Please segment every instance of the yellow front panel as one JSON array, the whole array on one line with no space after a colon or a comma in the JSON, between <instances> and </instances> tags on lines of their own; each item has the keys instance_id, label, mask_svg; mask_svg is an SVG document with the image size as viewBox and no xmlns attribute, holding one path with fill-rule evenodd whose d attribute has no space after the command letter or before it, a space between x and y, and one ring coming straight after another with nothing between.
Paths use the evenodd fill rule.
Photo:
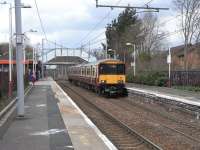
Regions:
<instances>
[{"instance_id":1,"label":"yellow front panel","mask_svg":"<svg viewBox=\"0 0 200 150\"><path fill-rule=\"evenodd\" d=\"M117 84L119 80L123 80L123 83L125 83L125 75L100 75L99 78L99 83L101 83L101 81L106 81L106 84Z\"/></svg>"}]
</instances>

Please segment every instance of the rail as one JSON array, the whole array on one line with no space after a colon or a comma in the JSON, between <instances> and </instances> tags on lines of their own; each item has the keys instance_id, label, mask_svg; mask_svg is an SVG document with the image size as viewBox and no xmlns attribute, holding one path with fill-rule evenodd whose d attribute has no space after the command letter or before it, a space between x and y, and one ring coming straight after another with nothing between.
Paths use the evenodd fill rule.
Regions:
<instances>
[{"instance_id":1,"label":"rail","mask_svg":"<svg viewBox=\"0 0 200 150\"><path fill-rule=\"evenodd\" d=\"M111 114L108 112L102 109L96 105L92 103L88 100L73 89L68 86L67 86L63 83L59 83L61 84L65 87L67 87L68 88L79 96L86 102L90 104L96 108L97 110L101 112L106 116L112 120L116 122L122 127L132 134L133 135L135 136L140 140L148 145L148 147L154 150L163 150L163 149L148 139L142 135L138 133L138 132L133 129L129 127L125 124L119 120Z\"/></svg>"}]
</instances>

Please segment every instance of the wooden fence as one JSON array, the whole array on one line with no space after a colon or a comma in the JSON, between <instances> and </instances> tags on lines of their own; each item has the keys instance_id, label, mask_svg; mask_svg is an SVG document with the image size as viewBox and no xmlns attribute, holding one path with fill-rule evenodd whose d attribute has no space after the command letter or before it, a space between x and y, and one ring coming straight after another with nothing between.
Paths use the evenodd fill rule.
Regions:
<instances>
[{"instance_id":1,"label":"wooden fence","mask_svg":"<svg viewBox=\"0 0 200 150\"><path fill-rule=\"evenodd\" d=\"M185 85L192 86L200 86L200 71L187 71L189 72L183 71L173 71L171 75L171 81L173 85L180 85L187 86Z\"/></svg>"}]
</instances>

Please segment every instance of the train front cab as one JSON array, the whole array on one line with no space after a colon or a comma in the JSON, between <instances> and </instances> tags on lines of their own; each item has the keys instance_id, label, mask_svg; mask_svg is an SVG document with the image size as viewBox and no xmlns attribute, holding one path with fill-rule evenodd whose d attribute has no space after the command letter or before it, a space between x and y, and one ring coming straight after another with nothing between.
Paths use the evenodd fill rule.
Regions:
<instances>
[{"instance_id":1,"label":"train front cab","mask_svg":"<svg viewBox=\"0 0 200 150\"><path fill-rule=\"evenodd\" d=\"M98 83L98 89L101 91L99 92L108 96L119 96L117 95L123 96L127 96L128 94L127 90L125 86L126 79L125 74L125 65L123 62L115 61L107 61L109 62L101 63L99 64L98 69L98 76L99 74Z\"/></svg>"}]
</instances>

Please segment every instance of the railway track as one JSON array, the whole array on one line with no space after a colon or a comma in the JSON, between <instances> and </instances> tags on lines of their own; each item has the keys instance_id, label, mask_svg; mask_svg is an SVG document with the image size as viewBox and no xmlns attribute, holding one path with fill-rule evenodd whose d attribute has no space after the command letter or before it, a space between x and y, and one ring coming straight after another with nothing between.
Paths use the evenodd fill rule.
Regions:
<instances>
[{"instance_id":1,"label":"railway track","mask_svg":"<svg viewBox=\"0 0 200 150\"><path fill-rule=\"evenodd\" d=\"M199 143L200 143L200 139L199 141L200 135L200 128L196 126L190 124L179 120L175 120L175 118L169 118L172 116L163 115L163 114L144 107L142 106L137 105L129 103L128 101L116 102L116 100L114 99L110 99L110 102L113 103L114 103L125 110L126 110L140 116L144 118L148 121L148 120L152 122L158 122L159 124L160 125L172 131L182 135L190 139ZM145 111L151 113L153 113L151 114L157 117L155 117L149 118L149 117L145 115L141 116L141 111ZM182 131L180 130L184 130L180 128L183 127L185 127L183 128L188 130L186 131ZM161 119L161 121L158 121L158 118ZM175 125L172 126L173 123L175 123ZM168 122L165 121L167 120ZM164 120L163 118L164 116ZM176 125L176 128L175 126Z\"/></svg>"},{"instance_id":2,"label":"railway track","mask_svg":"<svg viewBox=\"0 0 200 150\"><path fill-rule=\"evenodd\" d=\"M100 98L83 89L79 89L78 87L73 87L78 95L82 97L94 105L90 107L96 107L96 104L99 108L103 108L105 112L109 114L113 117L114 115L120 122L126 126L131 129L135 129L140 135L147 137L154 143L158 143L162 148L167 149L200 149L200 142L199 138L200 134L199 128L193 127L191 131L190 124L181 124L180 122L171 120L166 118L171 118L166 116L164 117L158 113L152 112L140 105L140 106L132 104L125 98L115 99L107 99L102 97ZM84 96L80 93L84 92Z\"/></svg>"},{"instance_id":3,"label":"railway track","mask_svg":"<svg viewBox=\"0 0 200 150\"><path fill-rule=\"evenodd\" d=\"M138 133L133 129L129 127L114 116L108 112L99 107L93 103L92 103L86 98L81 95L81 94L74 90L70 87L63 83L59 82L59 83L64 90L72 97L79 106L98 127L115 145L118 149L123 150L133 150L131 149L138 150L146 150L150 149L157 150L161 150L163 149L149 140L145 137Z\"/></svg>"},{"instance_id":4,"label":"railway track","mask_svg":"<svg viewBox=\"0 0 200 150\"><path fill-rule=\"evenodd\" d=\"M137 100L132 96L128 98L127 103L128 103L134 107L137 106L137 108L144 109L142 110L147 111L151 113L156 115L161 116L166 119L175 123L181 127L182 126L183 126L189 130L191 131L187 134L192 135L187 137L195 140L193 141L197 141L200 142L200 134L197 135L196 138L194 138L190 137L195 135L195 134L200 132L200 127L199 122L197 119L196 122L195 122L192 120L187 119L186 115L190 116L190 119L195 117L191 116L190 115L190 114L186 114L185 112L182 113L185 114L185 115L180 116L179 113L177 117L176 114L180 110L173 112L168 111L170 110L164 109L163 110L157 108L161 105L159 104L161 103L157 103L157 101L152 102L154 103L152 106L151 101L153 100L148 100L148 102L144 100L140 99L139 101ZM163 108L166 108L165 102L164 104L161 104L162 109ZM152 109L152 107L156 107L157 109ZM178 131L177 131L183 134L185 133ZM147 103L147 105L144 105L144 103ZM169 107L173 107L172 104ZM135 100L130 100L133 99ZM187 136L186 133L185 135ZM168 104L167 106L168 108ZM193 121L194 123L192 123ZM175 128L174 130L176 130Z\"/></svg>"}]
</instances>

